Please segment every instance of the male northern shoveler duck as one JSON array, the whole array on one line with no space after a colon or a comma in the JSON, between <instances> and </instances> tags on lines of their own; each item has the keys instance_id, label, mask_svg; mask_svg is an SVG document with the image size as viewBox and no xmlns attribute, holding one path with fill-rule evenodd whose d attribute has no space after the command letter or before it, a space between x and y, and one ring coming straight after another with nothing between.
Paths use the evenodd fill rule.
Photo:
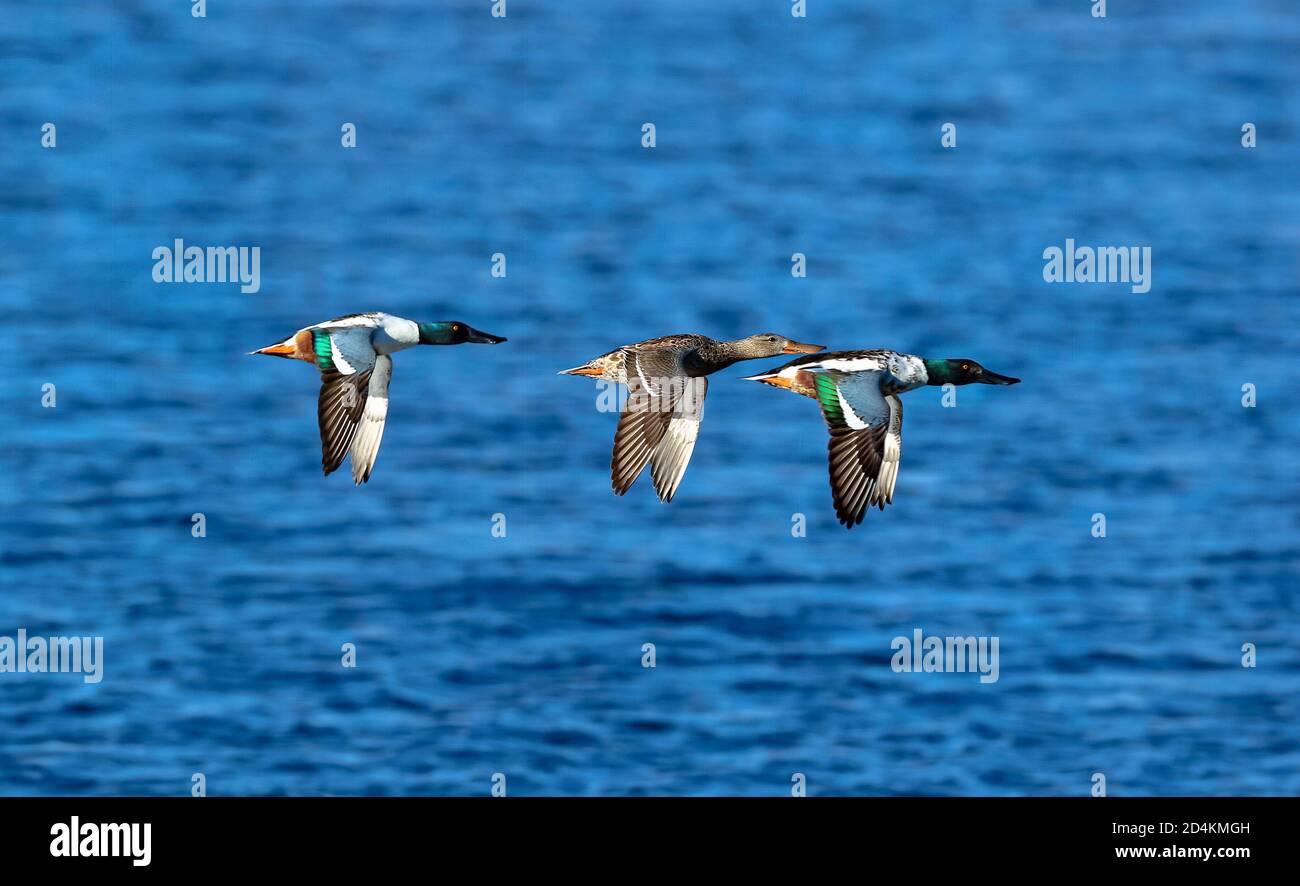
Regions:
<instances>
[{"instance_id":1,"label":"male northern shoveler duck","mask_svg":"<svg viewBox=\"0 0 1300 886\"><path fill-rule=\"evenodd\" d=\"M581 375L614 381L628 385L628 398L621 411L611 460L612 490L622 496L649 462L655 491L663 502L671 501L683 477L697 438L707 386L707 376L739 361L773 356L784 353L816 353L824 346L798 343L775 333L764 333L733 341L720 341L696 334L672 335L626 345L559 374Z\"/></svg>"},{"instance_id":2,"label":"male northern shoveler duck","mask_svg":"<svg viewBox=\"0 0 1300 886\"><path fill-rule=\"evenodd\" d=\"M322 382L318 402L318 416L324 475L332 473L351 452L353 481L357 486L369 479L383 435L388 407L388 389L392 368L391 354L419 344L446 345L469 343L498 344L507 339L479 331L460 321L420 323L381 312L352 314L304 328L280 342L252 352L311 362L320 370Z\"/></svg>"},{"instance_id":3,"label":"male northern shoveler duck","mask_svg":"<svg viewBox=\"0 0 1300 886\"><path fill-rule=\"evenodd\" d=\"M902 402L897 395L926 385L1017 384L1019 379L993 373L969 358L929 359L888 350L860 350L828 353L796 359L779 368L748 378L819 400L829 432L829 474L838 520L849 529L862 521L865 511L874 504L883 510L893 497L901 451Z\"/></svg>"}]
</instances>

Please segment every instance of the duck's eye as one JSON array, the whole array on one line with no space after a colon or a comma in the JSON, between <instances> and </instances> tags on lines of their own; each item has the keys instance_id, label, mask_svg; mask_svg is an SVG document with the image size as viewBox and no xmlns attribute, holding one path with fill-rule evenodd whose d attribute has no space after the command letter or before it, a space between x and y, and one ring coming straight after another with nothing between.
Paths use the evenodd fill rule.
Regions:
<instances>
[{"instance_id":1,"label":"duck's eye","mask_svg":"<svg viewBox=\"0 0 1300 886\"><path fill-rule=\"evenodd\" d=\"M768 341L769 340L771 342L776 342L778 338L774 337L769 337Z\"/></svg>"},{"instance_id":2,"label":"duck's eye","mask_svg":"<svg viewBox=\"0 0 1300 886\"><path fill-rule=\"evenodd\" d=\"M455 332L459 332L460 328L459 324L453 324L452 329Z\"/></svg>"}]
</instances>

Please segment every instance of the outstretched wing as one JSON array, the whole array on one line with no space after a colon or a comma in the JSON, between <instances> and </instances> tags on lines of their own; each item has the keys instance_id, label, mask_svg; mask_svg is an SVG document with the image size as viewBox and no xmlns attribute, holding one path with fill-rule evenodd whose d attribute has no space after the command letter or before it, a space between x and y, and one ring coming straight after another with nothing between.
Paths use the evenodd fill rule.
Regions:
<instances>
[{"instance_id":1,"label":"outstretched wing","mask_svg":"<svg viewBox=\"0 0 1300 886\"><path fill-rule=\"evenodd\" d=\"M697 381L685 375L677 352L661 350L640 351L624 349L624 364L628 393L616 432L611 463L611 486L616 494L623 496L659 448L687 392L698 388ZM681 429L683 437L690 435L684 425ZM665 453L665 466L669 459Z\"/></svg>"},{"instance_id":2,"label":"outstretched wing","mask_svg":"<svg viewBox=\"0 0 1300 886\"><path fill-rule=\"evenodd\" d=\"M336 470L349 450L366 407L372 376L378 357L371 342L372 329L356 327L312 329L317 365L321 372L322 381L318 402L318 421L322 446L322 468L326 476Z\"/></svg>"},{"instance_id":3,"label":"outstretched wing","mask_svg":"<svg viewBox=\"0 0 1300 886\"><path fill-rule=\"evenodd\" d=\"M681 481L692 454L698 435L708 383L706 377L688 379L684 393L677 402L662 438L650 457L653 484L660 499L665 502L671 501Z\"/></svg>"},{"instance_id":4,"label":"outstretched wing","mask_svg":"<svg viewBox=\"0 0 1300 886\"><path fill-rule=\"evenodd\" d=\"M830 434L828 446L829 474L837 516L842 524L849 528L861 522L867 508L874 505L882 509L892 501L901 453L902 402L896 395L883 395L880 384L885 373L861 372L849 375L818 374L815 379L818 397Z\"/></svg>"},{"instance_id":5,"label":"outstretched wing","mask_svg":"<svg viewBox=\"0 0 1300 886\"><path fill-rule=\"evenodd\" d=\"M371 370L345 375L333 369L322 370L322 381L318 402L318 419L322 448L322 466L324 475L328 475L338 468L351 446L357 427L366 405Z\"/></svg>"},{"instance_id":6,"label":"outstretched wing","mask_svg":"<svg viewBox=\"0 0 1300 886\"><path fill-rule=\"evenodd\" d=\"M385 427L389 401L388 390L392 367L392 359L387 355L378 355L373 370L369 375L368 394L350 449L354 483L358 485L368 481L376 460Z\"/></svg>"}]
</instances>

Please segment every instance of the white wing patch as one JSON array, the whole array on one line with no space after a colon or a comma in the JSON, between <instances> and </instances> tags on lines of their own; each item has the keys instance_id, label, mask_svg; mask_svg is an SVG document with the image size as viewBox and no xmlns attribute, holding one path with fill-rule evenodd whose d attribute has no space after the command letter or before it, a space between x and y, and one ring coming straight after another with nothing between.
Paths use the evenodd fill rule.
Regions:
<instances>
[{"instance_id":1,"label":"white wing patch","mask_svg":"<svg viewBox=\"0 0 1300 886\"><path fill-rule=\"evenodd\" d=\"M885 370L886 366L878 357L871 356L843 359L829 359L802 365L798 368L815 371L819 370L827 370L845 373L859 373Z\"/></svg>"},{"instance_id":2,"label":"white wing patch","mask_svg":"<svg viewBox=\"0 0 1300 886\"><path fill-rule=\"evenodd\" d=\"M868 423L863 421L854 410L851 403L845 398L843 390L837 387L837 396L841 410L848 426L853 429L858 430L868 427Z\"/></svg>"},{"instance_id":3,"label":"white wing patch","mask_svg":"<svg viewBox=\"0 0 1300 886\"><path fill-rule=\"evenodd\" d=\"M347 361L342 348L334 336L331 336L332 353L331 354L331 361L337 370L341 373L347 375L355 374L356 369Z\"/></svg>"}]
</instances>

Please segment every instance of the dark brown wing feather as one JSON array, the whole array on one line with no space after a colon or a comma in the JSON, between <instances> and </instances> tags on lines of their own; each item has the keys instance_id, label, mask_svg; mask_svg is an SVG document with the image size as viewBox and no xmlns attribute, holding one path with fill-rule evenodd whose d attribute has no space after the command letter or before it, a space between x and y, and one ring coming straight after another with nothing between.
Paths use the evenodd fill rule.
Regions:
<instances>
[{"instance_id":1,"label":"dark brown wing feather","mask_svg":"<svg viewBox=\"0 0 1300 886\"><path fill-rule=\"evenodd\" d=\"M345 375L331 369L322 372L321 387L318 400L318 419L322 448L322 471L326 476L337 469L348 453L366 402L370 377L372 370L368 368L357 373Z\"/></svg>"},{"instance_id":2,"label":"dark brown wing feather","mask_svg":"<svg viewBox=\"0 0 1300 886\"><path fill-rule=\"evenodd\" d=\"M671 355L676 351L676 357L685 352L705 344L714 342L710 338L696 334L674 334L651 339L624 346L624 350L639 351L646 354L657 351L665 352Z\"/></svg>"},{"instance_id":3,"label":"dark brown wing feather","mask_svg":"<svg viewBox=\"0 0 1300 886\"><path fill-rule=\"evenodd\" d=\"M829 474L835 508L840 522L848 527L861 523L867 507L876 502L875 487L882 463L887 425L856 430L843 426L830 426L830 439L828 445ZM879 506L883 509L886 501L879 499Z\"/></svg>"}]
</instances>

